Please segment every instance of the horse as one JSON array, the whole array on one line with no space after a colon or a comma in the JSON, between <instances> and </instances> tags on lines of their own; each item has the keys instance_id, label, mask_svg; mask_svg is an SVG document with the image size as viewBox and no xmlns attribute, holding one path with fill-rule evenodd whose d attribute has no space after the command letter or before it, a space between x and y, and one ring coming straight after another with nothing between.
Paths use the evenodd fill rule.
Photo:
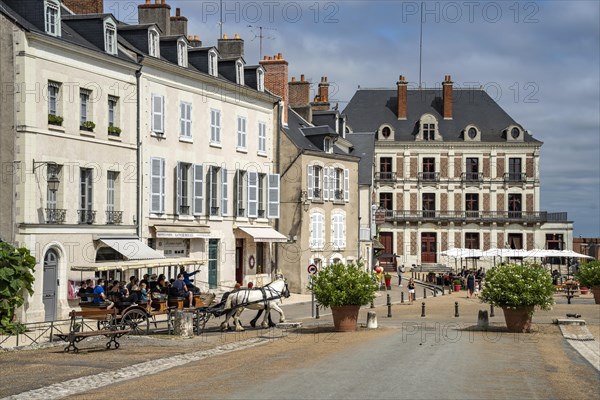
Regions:
<instances>
[{"instance_id":1,"label":"horse","mask_svg":"<svg viewBox=\"0 0 600 400\"><path fill-rule=\"evenodd\" d=\"M221 330L227 330L229 318L233 316L234 323L236 331L243 331L244 329L241 325L239 318L245 308L256 310L265 310L266 312L261 325L264 329L268 327L267 319L272 308L280 314L280 323L285 322L285 316L282 309L277 305L281 303L281 297L288 298L290 295L288 287L284 279L278 279L261 288L245 289L240 289L229 294L225 304L224 310L229 310L226 315L225 320L221 325Z\"/></svg>"}]
</instances>

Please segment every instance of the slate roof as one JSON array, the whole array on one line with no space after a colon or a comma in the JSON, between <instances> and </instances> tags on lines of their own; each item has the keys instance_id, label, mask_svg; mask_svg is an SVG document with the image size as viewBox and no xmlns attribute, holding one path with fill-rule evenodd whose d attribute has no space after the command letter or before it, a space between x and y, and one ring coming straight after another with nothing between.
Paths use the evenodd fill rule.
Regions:
<instances>
[{"instance_id":1,"label":"slate roof","mask_svg":"<svg viewBox=\"0 0 600 400\"><path fill-rule=\"evenodd\" d=\"M418 122L423 114L430 113L438 119L439 131L445 142L463 142L463 130L470 124L474 124L481 132L481 142L506 142L503 131L510 125L522 126L515 121L483 90L477 89L453 89L453 120L444 120L442 112L442 89L408 90L407 99L407 120L397 120L397 90L367 89L359 89L355 94L343 112L347 117L347 122L354 132L376 132L383 123L388 124L394 128L396 141L414 141L414 136L418 131L419 127ZM533 143L542 143L525 132L524 142Z\"/></svg>"},{"instance_id":2,"label":"slate roof","mask_svg":"<svg viewBox=\"0 0 600 400\"><path fill-rule=\"evenodd\" d=\"M354 133L346 135L346 140L349 140L353 145L353 155L360 157L359 166L359 170L358 168L359 175L358 179L359 185L371 185L373 177L374 150L375 144L375 133Z\"/></svg>"}]
</instances>

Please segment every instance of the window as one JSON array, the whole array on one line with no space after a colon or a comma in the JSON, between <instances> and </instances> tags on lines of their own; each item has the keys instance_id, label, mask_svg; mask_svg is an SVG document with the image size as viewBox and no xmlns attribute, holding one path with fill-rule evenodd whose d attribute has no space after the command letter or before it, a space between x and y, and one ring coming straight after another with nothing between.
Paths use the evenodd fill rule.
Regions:
<instances>
[{"instance_id":1,"label":"window","mask_svg":"<svg viewBox=\"0 0 600 400\"><path fill-rule=\"evenodd\" d=\"M427 141L431 141L435 140L435 131L436 125L431 123L426 123L424 124L423 125L423 139Z\"/></svg>"},{"instance_id":2,"label":"window","mask_svg":"<svg viewBox=\"0 0 600 400\"><path fill-rule=\"evenodd\" d=\"M467 193L465 196L466 218L478 218L479 216L479 203L478 205L479 195L476 193Z\"/></svg>"},{"instance_id":3,"label":"window","mask_svg":"<svg viewBox=\"0 0 600 400\"><path fill-rule=\"evenodd\" d=\"M258 68L257 71L257 90L260 92L264 92L264 72L262 68Z\"/></svg>"},{"instance_id":4,"label":"window","mask_svg":"<svg viewBox=\"0 0 600 400\"><path fill-rule=\"evenodd\" d=\"M157 31L155 29L151 28L148 33L148 54L153 57L159 58L160 56L159 41L159 35Z\"/></svg>"},{"instance_id":5,"label":"window","mask_svg":"<svg viewBox=\"0 0 600 400\"><path fill-rule=\"evenodd\" d=\"M390 157L381 157L379 163L380 166L379 171L379 179L384 180L392 180L394 177L392 170L392 158Z\"/></svg>"},{"instance_id":6,"label":"window","mask_svg":"<svg viewBox=\"0 0 600 400\"><path fill-rule=\"evenodd\" d=\"M258 153L262 154L266 154L266 142L267 138L266 133L266 124L263 122L259 122L258 128Z\"/></svg>"},{"instance_id":7,"label":"window","mask_svg":"<svg viewBox=\"0 0 600 400\"><path fill-rule=\"evenodd\" d=\"M215 166L210 166L208 171L207 180L208 202L208 216L217 216L222 215L222 205L220 200L223 187L221 177L226 174L222 174L223 170L219 167Z\"/></svg>"},{"instance_id":8,"label":"window","mask_svg":"<svg viewBox=\"0 0 600 400\"><path fill-rule=\"evenodd\" d=\"M346 231L345 216L343 213L337 212L332 215L332 221L331 232L333 246L339 248L337 249L342 249L346 247Z\"/></svg>"},{"instance_id":9,"label":"window","mask_svg":"<svg viewBox=\"0 0 600 400\"><path fill-rule=\"evenodd\" d=\"M435 198L435 193L423 193L422 196L422 203L423 217L426 218L433 218L436 216L435 207L436 209Z\"/></svg>"},{"instance_id":10,"label":"window","mask_svg":"<svg viewBox=\"0 0 600 400\"><path fill-rule=\"evenodd\" d=\"M45 5L45 32L50 35L56 36L60 36L61 33L60 24L61 19L60 14L60 7L58 1L52 0L46 0Z\"/></svg>"},{"instance_id":11,"label":"window","mask_svg":"<svg viewBox=\"0 0 600 400\"><path fill-rule=\"evenodd\" d=\"M117 185L119 173L115 171L107 171L107 193L106 216L106 224L117 224L121 223L122 219L122 212L116 210L117 204Z\"/></svg>"},{"instance_id":12,"label":"window","mask_svg":"<svg viewBox=\"0 0 600 400\"><path fill-rule=\"evenodd\" d=\"M217 56L216 51L210 49L209 53L208 74L212 76L218 76L218 69Z\"/></svg>"},{"instance_id":13,"label":"window","mask_svg":"<svg viewBox=\"0 0 600 400\"><path fill-rule=\"evenodd\" d=\"M80 124L84 127L84 123L90 120L91 115L90 114L91 109L90 108L90 99L91 91L84 89L80 89Z\"/></svg>"},{"instance_id":14,"label":"window","mask_svg":"<svg viewBox=\"0 0 600 400\"><path fill-rule=\"evenodd\" d=\"M331 138L327 137L324 140L324 145L323 149L325 153L331 154L333 151L332 142Z\"/></svg>"},{"instance_id":15,"label":"window","mask_svg":"<svg viewBox=\"0 0 600 400\"><path fill-rule=\"evenodd\" d=\"M116 128L119 124L117 123L118 119L118 98L114 96L108 96L108 117L109 135L119 136L119 133L114 129L110 129L111 127Z\"/></svg>"},{"instance_id":16,"label":"window","mask_svg":"<svg viewBox=\"0 0 600 400\"><path fill-rule=\"evenodd\" d=\"M335 168L332 175L331 179L333 179L333 192L331 195L332 199L337 202L345 200L344 193L344 169L339 168Z\"/></svg>"},{"instance_id":17,"label":"window","mask_svg":"<svg viewBox=\"0 0 600 400\"><path fill-rule=\"evenodd\" d=\"M469 181L480 181L479 166L478 168L479 159L477 158L466 158L466 180Z\"/></svg>"},{"instance_id":18,"label":"window","mask_svg":"<svg viewBox=\"0 0 600 400\"><path fill-rule=\"evenodd\" d=\"M469 232L465 233L465 248L470 249L480 249L480 239L479 241L480 236L479 233L473 232Z\"/></svg>"},{"instance_id":19,"label":"window","mask_svg":"<svg viewBox=\"0 0 600 400\"><path fill-rule=\"evenodd\" d=\"M58 116L59 114L58 103L60 91L60 83L49 81L48 84L48 114L54 116Z\"/></svg>"},{"instance_id":20,"label":"window","mask_svg":"<svg viewBox=\"0 0 600 400\"><path fill-rule=\"evenodd\" d=\"M105 24L105 50L108 54L115 55L117 54L116 31L115 25L110 24Z\"/></svg>"},{"instance_id":21,"label":"window","mask_svg":"<svg viewBox=\"0 0 600 400\"><path fill-rule=\"evenodd\" d=\"M165 159L161 158L151 158L150 162L151 166L150 187L151 196L150 203L150 212L156 214L163 214L165 210Z\"/></svg>"},{"instance_id":22,"label":"window","mask_svg":"<svg viewBox=\"0 0 600 400\"><path fill-rule=\"evenodd\" d=\"M314 200L319 201L323 201L323 167L316 165L308 166L308 198Z\"/></svg>"},{"instance_id":23,"label":"window","mask_svg":"<svg viewBox=\"0 0 600 400\"><path fill-rule=\"evenodd\" d=\"M511 218L521 218L522 216L521 212L522 210L521 198L521 194L509 194L508 197L508 217Z\"/></svg>"},{"instance_id":24,"label":"window","mask_svg":"<svg viewBox=\"0 0 600 400\"><path fill-rule=\"evenodd\" d=\"M156 134L164 134L164 97L159 95L153 94L152 97L151 111L152 115L152 132Z\"/></svg>"},{"instance_id":25,"label":"window","mask_svg":"<svg viewBox=\"0 0 600 400\"><path fill-rule=\"evenodd\" d=\"M477 134L477 130L473 127L470 127L468 131L468 137L472 139L476 138Z\"/></svg>"},{"instance_id":26,"label":"window","mask_svg":"<svg viewBox=\"0 0 600 400\"><path fill-rule=\"evenodd\" d=\"M266 185L267 181L267 174L258 174L258 218L266 218L267 201L267 189Z\"/></svg>"},{"instance_id":27,"label":"window","mask_svg":"<svg viewBox=\"0 0 600 400\"><path fill-rule=\"evenodd\" d=\"M422 179L426 181L431 181L436 179L435 168L435 158L434 158L426 157L428 158L423 158L422 162L422 166L423 170Z\"/></svg>"},{"instance_id":28,"label":"window","mask_svg":"<svg viewBox=\"0 0 600 400\"><path fill-rule=\"evenodd\" d=\"M210 127L211 131L211 143L218 144L220 143L221 117L221 113L219 110L211 109L211 123Z\"/></svg>"},{"instance_id":29,"label":"window","mask_svg":"<svg viewBox=\"0 0 600 400\"><path fill-rule=\"evenodd\" d=\"M188 65L187 48L187 46L184 40L179 40L177 43L177 55L178 65L182 67L187 67Z\"/></svg>"},{"instance_id":30,"label":"window","mask_svg":"<svg viewBox=\"0 0 600 400\"><path fill-rule=\"evenodd\" d=\"M237 148L240 149L246 149L246 118L244 117L238 117L237 120Z\"/></svg>"},{"instance_id":31,"label":"window","mask_svg":"<svg viewBox=\"0 0 600 400\"><path fill-rule=\"evenodd\" d=\"M193 170L191 164L181 162L177 162L176 175L177 189L175 207L175 214L182 215L190 215L191 192L192 192L190 176Z\"/></svg>"},{"instance_id":32,"label":"window","mask_svg":"<svg viewBox=\"0 0 600 400\"><path fill-rule=\"evenodd\" d=\"M384 193L379 193L379 206L385 209L390 211L393 210L393 193L389 193L383 192Z\"/></svg>"},{"instance_id":33,"label":"window","mask_svg":"<svg viewBox=\"0 0 600 400\"><path fill-rule=\"evenodd\" d=\"M192 139L192 133L191 128L192 122L191 117L192 107L191 103L181 102L180 107L180 137L187 139Z\"/></svg>"},{"instance_id":34,"label":"window","mask_svg":"<svg viewBox=\"0 0 600 400\"><path fill-rule=\"evenodd\" d=\"M47 193L47 209L51 210L55 210L57 207L57 190L51 190L48 186ZM58 178L60 171L60 166L55 164L48 164L47 169L47 181L51 178Z\"/></svg>"},{"instance_id":35,"label":"window","mask_svg":"<svg viewBox=\"0 0 600 400\"><path fill-rule=\"evenodd\" d=\"M382 129L381 133L383 137L383 138L387 139L389 138L391 134L391 129L387 126Z\"/></svg>"},{"instance_id":36,"label":"window","mask_svg":"<svg viewBox=\"0 0 600 400\"><path fill-rule=\"evenodd\" d=\"M512 138L517 139L520 135L521 132L519 128L515 127L514 126L511 130L511 134Z\"/></svg>"},{"instance_id":37,"label":"window","mask_svg":"<svg viewBox=\"0 0 600 400\"><path fill-rule=\"evenodd\" d=\"M95 213L93 210L93 171L91 168L80 168L80 190L79 213L79 223L86 223L90 224L94 222L95 217Z\"/></svg>"},{"instance_id":38,"label":"window","mask_svg":"<svg viewBox=\"0 0 600 400\"><path fill-rule=\"evenodd\" d=\"M318 212L313 212L311 215L311 240L310 245L311 249L320 249L324 248L325 240L325 236L324 217L322 213Z\"/></svg>"},{"instance_id":39,"label":"window","mask_svg":"<svg viewBox=\"0 0 600 400\"><path fill-rule=\"evenodd\" d=\"M236 82L240 85L244 85L244 67L242 62L241 61L237 61L236 64Z\"/></svg>"},{"instance_id":40,"label":"window","mask_svg":"<svg viewBox=\"0 0 600 400\"><path fill-rule=\"evenodd\" d=\"M248 177L246 171L240 170L236 171L234 186L235 184L235 215L238 217L247 217L246 212L247 210L249 190L248 185Z\"/></svg>"},{"instance_id":41,"label":"window","mask_svg":"<svg viewBox=\"0 0 600 400\"><path fill-rule=\"evenodd\" d=\"M522 162L521 158L509 158L509 171L508 175L509 181L522 181Z\"/></svg>"},{"instance_id":42,"label":"window","mask_svg":"<svg viewBox=\"0 0 600 400\"><path fill-rule=\"evenodd\" d=\"M523 245L522 234L518 233L509 233L508 236L508 243L507 241L508 246L512 249L523 249Z\"/></svg>"}]
</instances>

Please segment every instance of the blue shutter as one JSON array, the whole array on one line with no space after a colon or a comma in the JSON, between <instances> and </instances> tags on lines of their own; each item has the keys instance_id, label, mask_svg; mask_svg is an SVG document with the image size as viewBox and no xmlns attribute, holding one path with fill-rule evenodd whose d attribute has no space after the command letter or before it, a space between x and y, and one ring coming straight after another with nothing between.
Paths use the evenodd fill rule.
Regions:
<instances>
[{"instance_id":1,"label":"blue shutter","mask_svg":"<svg viewBox=\"0 0 600 400\"><path fill-rule=\"evenodd\" d=\"M280 218L280 174L268 174L268 218Z\"/></svg>"},{"instance_id":2,"label":"blue shutter","mask_svg":"<svg viewBox=\"0 0 600 400\"><path fill-rule=\"evenodd\" d=\"M258 173L254 172L248 171L248 218L257 218L258 214Z\"/></svg>"},{"instance_id":3,"label":"blue shutter","mask_svg":"<svg viewBox=\"0 0 600 400\"><path fill-rule=\"evenodd\" d=\"M203 176L203 165L194 165L193 176L193 215L201 215L203 210Z\"/></svg>"}]
</instances>

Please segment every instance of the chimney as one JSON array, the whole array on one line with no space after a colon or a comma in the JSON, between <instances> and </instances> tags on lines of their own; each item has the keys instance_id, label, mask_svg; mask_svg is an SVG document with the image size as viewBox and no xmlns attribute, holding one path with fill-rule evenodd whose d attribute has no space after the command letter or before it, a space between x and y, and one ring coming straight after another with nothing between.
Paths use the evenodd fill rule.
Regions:
<instances>
[{"instance_id":1,"label":"chimney","mask_svg":"<svg viewBox=\"0 0 600 400\"><path fill-rule=\"evenodd\" d=\"M288 118L288 113L287 108L289 104L288 79L288 62L284 60L281 53L279 53L272 57L268 56L264 56L264 59L259 62L265 71L265 88L275 95L281 97L284 104L282 117L283 123L287 124Z\"/></svg>"},{"instance_id":2,"label":"chimney","mask_svg":"<svg viewBox=\"0 0 600 400\"><path fill-rule=\"evenodd\" d=\"M318 111L326 111L330 109L330 105L328 95L329 84L326 77L322 77L320 82L318 86L318 93L315 97L312 106L313 110Z\"/></svg>"},{"instance_id":3,"label":"chimney","mask_svg":"<svg viewBox=\"0 0 600 400\"><path fill-rule=\"evenodd\" d=\"M453 83L450 75L446 75L443 84L442 82L443 88L443 118L446 120L452 120L452 99Z\"/></svg>"},{"instance_id":4,"label":"chimney","mask_svg":"<svg viewBox=\"0 0 600 400\"><path fill-rule=\"evenodd\" d=\"M176 16L170 18L170 31L171 35L175 35L188 36L188 20L185 16L181 16L181 12L180 8L176 8Z\"/></svg>"},{"instance_id":5,"label":"chimney","mask_svg":"<svg viewBox=\"0 0 600 400\"><path fill-rule=\"evenodd\" d=\"M218 49L221 57L225 59L230 58L238 58L244 56L244 40L236 33L234 38L230 39L224 33L223 38L218 39Z\"/></svg>"},{"instance_id":6,"label":"chimney","mask_svg":"<svg viewBox=\"0 0 600 400\"><path fill-rule=\"evenodd\" d=\"M407 82L404 75L400 75L399 80L397 83L397 97L398 101L397 108L397 120L407 120Z\"/></svg>"},{"instance_id":7,"label":"chimney","mask_svg":"<svg viewBox=\"0 0 600 400\"><path fill-rule=\"evenodd\" d=\"M140 24L151 24L153 23L158 25L161 31L161 36L170 36L171 34L170 5L166 4L166 0L155 0L154 4L150 0L146 0L145 4L138 5L138 19Z\"/></svg>"},{"instance_id":8,"label":"chimney","mask_svg":"<svg viewBox=\"0 0 600 400\"><path fill-rule=\"evenodd\" d=\"M304 75L302 73L298 82L294 76L288 84L289 96L289 103L290 107L307 121L312 123L312 111L310 103L310 83L306 80Z\"/></svg>"},{"instance_id":9,"label":"chimney","mask_svg":"<svg viewBox=\"0 0 600 400\"><path fill-rule=\"evenodd\" d=\"M63 4L68 8L75 14L99 14L103 13L103 0L64 0Z\"/></svg>"},{"instance_id":10,"label":"chimney","mask_svg":"<svg viewBox=\"0 0 600 400\"><path fill-rule=\"evenodd\" d=\"M202 46L202 42L199 40L199 36L197 35L191 36L193 35L189 35L187 36L189 44L192 47L197 48Z\"/></svg>"}]
</instances>

